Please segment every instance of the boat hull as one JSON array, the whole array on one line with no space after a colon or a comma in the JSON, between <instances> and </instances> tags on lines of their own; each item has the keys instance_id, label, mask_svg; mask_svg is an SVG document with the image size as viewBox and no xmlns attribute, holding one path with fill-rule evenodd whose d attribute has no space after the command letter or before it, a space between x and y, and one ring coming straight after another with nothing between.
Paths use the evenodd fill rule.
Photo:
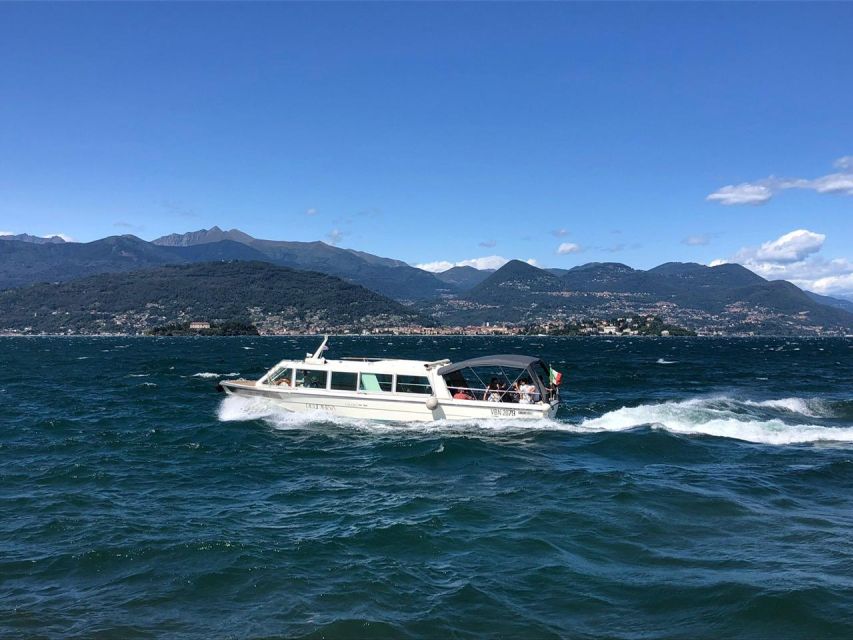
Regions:
<instances>
[{"instance_id":1,"label":"boat hull","mask_svg":"<svg viewBox=\"0 0 853 640\"><path fill-rule=\"evenodd\" d=\"M291 412L313 412L320 411L347 418L400 422L414 421L427 422L442 420L512 419L533 420L553 418L557 409L557 403L518 404L465 400L438 400L433 409L428 406L429 396L405 397L399 395L362 393L336 394L323 390L280 388L270 385L257 385L252 381L224 381L218 386L228 394L242 397L266 399Z\"/></svg>"}]
</instances>

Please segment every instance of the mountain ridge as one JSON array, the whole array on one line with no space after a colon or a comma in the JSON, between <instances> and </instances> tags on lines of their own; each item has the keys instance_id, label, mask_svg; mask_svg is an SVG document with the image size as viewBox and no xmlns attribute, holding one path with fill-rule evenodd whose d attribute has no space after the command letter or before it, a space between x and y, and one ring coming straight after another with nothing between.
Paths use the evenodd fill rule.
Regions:
<instances>
[{"instance_id":1,"label":"mountain ridge","mask_svg":"<svg viewBox=\"0 0 853 640\"><path fill-rule=\"evenodd\" d=\"M224 321L245 319L268 332L287 332L312 327L318 331L333 329L359 330L372 327L405 324L429 325L429 321L412 309L365 288L326 274L294 270L264 262L232 261L163 266L124 273L107 273L55 284L38 284L0 291L0 328L6 330L57 333L101 333L118 332L141 333L156 326L193 320Z\"/></svg>"},{"instance_id":2,"label":"mountain ridge","mask_svg":"<svg viewBox=\"0 0 853 640\"><path fill-rule=\"evenodd\" d=\"M804 291L789 283L774 285L739 264L725 264L712 267L696 263L668 262L644 271L618 262L593 262L567 269L543 269L515 259L496 270L478 270L472 267L454 267L436 274L413 267L401 261L323 243L256 239L236 228L227 231L215 227L182 234L171 234L151 243L130 234L108 237L88 243L64 242L35 242L7 237L0 245L0 289L19 287L41 282L63 282L104 273L126 273L168 265L183 265L214 261L252 261L334 276L396 300L407 302L447 323L556 321L585 314L591 317L638 312L669 315L674 322L697 329L705 316L708 325L724 331L748 331L755 317L761 317L760 330L787 331L792 327L814 332L824 325L840 330L851 325L852 303Z\"/></svg>"}]
</instances>

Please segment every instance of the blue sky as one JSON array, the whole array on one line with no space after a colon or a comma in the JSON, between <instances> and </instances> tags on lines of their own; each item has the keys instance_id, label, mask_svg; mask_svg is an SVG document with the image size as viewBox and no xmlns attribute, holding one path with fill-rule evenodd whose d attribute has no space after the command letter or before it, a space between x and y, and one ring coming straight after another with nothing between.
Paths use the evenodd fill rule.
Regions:
<instances>
[{"instance_id":1,"label":"blue sky","mask_svg":"<svg viewBox=\"0 0 853 640\"><path fill-rule=\"evenodd\" d=\"M853 160L853 73L851 4L697 4L429 3L367 4L0 4L0 231L65 234L81 242L126 232L146 238L218 225L273 239L323 240L418 264L494 264L513 257L564 268L591 261L618 261L644 269L666 261L738 261L769 277L783 277L826 293L853 294Z\"/></svg>"}]
</instances>

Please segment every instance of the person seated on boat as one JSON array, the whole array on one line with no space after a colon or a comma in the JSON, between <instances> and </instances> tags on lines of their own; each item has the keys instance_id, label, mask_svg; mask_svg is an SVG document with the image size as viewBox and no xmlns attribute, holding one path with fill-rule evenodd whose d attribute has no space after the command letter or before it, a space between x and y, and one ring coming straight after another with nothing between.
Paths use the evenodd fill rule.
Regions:
<instances>
[{"instance_id":1,"label":"person seated on boat","mask_svg":"<svg viewBox=\"0 0 853 640\"><path fill-rule=\"evenodd\" d=\"M485 391L483 396L483 400L493 402L497 402L501 401L501 397L503 394L501 385L497 378L493 377Z\"/></svg>"},{"instance_id":2,"label":"person seated on boat","mask_svg":"<svg viewBox=\"0 0 853 640\"><path fill-rule=\"evenodd\" d=\"M501 401L509 403L517 403L519 395L518 384L517 382L514 382L503 394Z\"/></svg>"},{"instance_id":3,"label":"person seated on boat","mask_svg":"<svg viewBox=\"0 0 853 640\"><path fill-rule=\"evenodd\" d=\"M535 388L527 378L521 380L518 387L519 397L519 403L529 404L533 402L533 393Z\"/></svg>"},{"instance_id":4,"label":"person seated on boat","mask_svg":"<svg viewBox=\"0 0 853 640\"><path fill-rule=\"evenodd\" d=\"M287 387L291 386L291 382L289 378L285 377L275 380L275 384L278 385L283 386L287 386Z\"/></svg>"},{"instance_id":5,"label":"person seated on boat","mask_svg":"<svg viewBox=\"0 0 853 640\"><path fill-rule=\"evenodd\" d=\"M453 399L470 400L474 400L474 397L469 393L468 393L467 389L460 388L456 388L453 394Z\"/></svg>"},{"instance_id":6,"label":"person seated on boat","mask_svg":"<svg viewBox=\"0 0 853 640\"><path fill-rule=\"evenodd\" d=\"M535 404L541 402L541 395L538 387L531 382L530 385L532 402Z\"/></svg>"}]
</instances>

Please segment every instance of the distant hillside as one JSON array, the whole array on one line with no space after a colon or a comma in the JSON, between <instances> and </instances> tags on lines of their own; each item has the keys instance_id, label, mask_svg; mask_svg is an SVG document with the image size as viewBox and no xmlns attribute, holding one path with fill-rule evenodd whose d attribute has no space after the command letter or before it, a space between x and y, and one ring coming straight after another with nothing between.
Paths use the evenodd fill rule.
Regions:
<instances>
[{"instance_id":1,"label":"distant hillside","mask_svg":"<svg viewBox=\"0 0 853 640\"><path fill-rule=\"evenodd\" d=\"M503 304L509 302L527 300L537 295L558 291L562 288L560 278L543 270L518 260L512 260L496 271L466 294L465 299L483 303L493 303Z\"/></svg>"},{"instance_id":2,"label":"distant hillside","mask_svg":"<svg viewBox=\"0 0 853 640\"><path fill-rule=\"evenodd\" d=\"M182 234L170 234L150 243L130 235L110 237L88 243L36 244L19 240L8 240L0 245L0 289L42 282L64 281L99 273L120 272L168 264L182 264L214 260L258 260L301 270L310 270L333 275L399 300L430 299L456 290L453 286L440 280L430 273L410 266L403 262L353 250L336 247L320 242L293 242L256 239L236 229L225 231L215 228Z\"/></svg>"},{"instance_id":3,"label":"distant hillside","mask_svg":"<svg viewBox=\"0 0 853 640\"><path fill-rule=\"evenodd\" d=\"M712 267L691 263L668 263L647 271L636 270L620 263L593 263L574 268L561 277L519 261L512 261L457 299L433 303L424 308L444 323L457 324L505 321L523 323L627 316L638 313L663 317L666 321L692 328L727 333L750 333L800 334L826 331L843 332L853 330L853 314L817 302L793 284L782 281L768 281L739 265L729 264Z\"/></svg>"},{"instance_id":4,"label":"distant hillside","mask_svg":"<svg viewBox=\"0 0 853 640\"><path fill-rule=\"evenodd\" d=\"M181 247L185 247L211 243L220 242L225 240L243 243L250 242L254 239L249 235L237 229L232 229L228 231L224 231L217 226L210 228L181 234L175 233L160 237L152 241L152 244L163 246Z\"/></svg>"},{"instance_id":5,"label":"distant hillside","mask_svg":"<svg viewBox=\"0 0 853 640\"><path fill-rule=\"evenodd\" d=\"M415 268L401 261L377 256L364 252L336 247L319 241L307 242L268 240L255 238L237 229L226 231L213 227L183 234L173 234L156 239L152 244L179 247L203 246L214 242L229 241L242 243L258 252L258 259L270 261L275 264L302 270L312 270L337 276L399 300L429 299L451 290L449 286L430 273Z\"/></svg>"},{"instance_id":6,"label":"distant hillside","mask_svg":"<svg viewBox=\"0 0 853 640\"><path fill-rule=\"evenodd\" d=\"M469 290L490 276L495 270L479 270L473 267L467 266L458 266L439 273L434 273L435 277L444 282L455 287L460 291L465 291Z\"/></svg>"},{"instance_id":7,"label":"distant hillside","mask_svg":"<svg viewBox=\"0 0 853 640\"><path fill-rule=\"evenodd\" d=\"M853 313L853 301L833 297L817 294L813 292L804 290L807 296L816 302Z\"/></svg>"},{"instance_id":8,"label":"distant hillside","mask_svg":"<svg viewBox=\"0 0 853 640\"><path fill-rule=\"evenodd\" d=\"M60 244L65 242L64 238L55 235L47 237L36 236L24 233L25 234L4 235L0 235L0 240L9 240L27 242L35 244Z\"/></svg>"},{"instance_id":9,"label":"distant hillside","mask_svg":"<svg viewBox=\"0 0 853 640\"><path fill-rule=\"evenodd\" d=\"M192 320L219 322L238 320L251 322L263 331L345 329L349 330L427 322L411 309L367 289L324 274L298 271L261 262L218 262L160 267L155 269L115 274L102 274L61 284L42 284L0 292L0 330L23 330L29 327L33 332L67 333L122 332L137 333L161 325Z\"/></svg>"},{"instance_id":10,"label":"distant hillside","mask_svg":"<svg viewBox=\"0 0 853 640\"><path fill-rule=\"evenodd\" d=\"M185 261L167 248L154 245L131 235L109 237L89 243L62 243L40 244L10 240L0 243L0 288L9 288L41 282L52 282L69 280L99 273L128 271Z\"/></svg>"}]
</instances>

